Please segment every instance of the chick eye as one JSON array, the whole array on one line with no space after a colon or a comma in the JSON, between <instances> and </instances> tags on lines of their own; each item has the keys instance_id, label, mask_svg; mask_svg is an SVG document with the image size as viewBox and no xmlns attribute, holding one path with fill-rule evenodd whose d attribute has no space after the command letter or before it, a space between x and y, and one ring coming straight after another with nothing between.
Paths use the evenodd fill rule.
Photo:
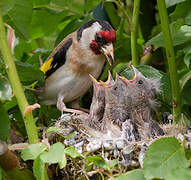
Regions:
<instances>
[{"instance_id":1,"label":"chick eye","mask_svg":"<svg viewBox=\"0 0 191 180\"><path fill-rule=\"evenodd\" d=\"M143 84L143 82L144 81L140 80L139 79L138 84Z\"/></svg>"},{"instance_id":2,"label":"chick eye","mask_svg":"<svg viewBox=\"0 0 191 180\"><path fill-rule=\"evenodd\" d=\"M114 87L115 92L118 88L119 87Z\"/></svg>"}]
</instances>

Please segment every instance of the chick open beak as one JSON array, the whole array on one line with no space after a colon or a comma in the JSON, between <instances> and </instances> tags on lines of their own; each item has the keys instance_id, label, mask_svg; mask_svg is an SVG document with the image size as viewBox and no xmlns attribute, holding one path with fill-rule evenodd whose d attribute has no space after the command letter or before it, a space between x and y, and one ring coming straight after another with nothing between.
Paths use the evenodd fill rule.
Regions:
<instances>
[{"instance_id":1,"label":"chick open beak","mask_svg":"<svg viewBox=\"0 0 191 180\"><path fill-rule=\"evenodd\" d=\"M93 83L93 86L95 89L96 90L100 87L101 83L99 83L90 73L89 75Z\"/></svg>"},{"instance_id":2,"label":"chick open beak","mask_svg":"<svg viewBox=\"0 0 191 180\"><path fill-rule=\"evenodd\" d=\"M114 61L113 46L113 44L111 43L108 45L104 45L106 46L101 47L101 51L105 56L111 67L112 65L112 61Z\"/></svg>"},{"instance_id":3,"label":"chick open beak","mask_svg":"<svg viewBox=\"0 0 191 180\"><path fill-rule=\"evenodd\" d=\"M128 80L123 76L119 76L119 79L126 85L124 86L128 86Z\"/></svg>"}]
</instances>

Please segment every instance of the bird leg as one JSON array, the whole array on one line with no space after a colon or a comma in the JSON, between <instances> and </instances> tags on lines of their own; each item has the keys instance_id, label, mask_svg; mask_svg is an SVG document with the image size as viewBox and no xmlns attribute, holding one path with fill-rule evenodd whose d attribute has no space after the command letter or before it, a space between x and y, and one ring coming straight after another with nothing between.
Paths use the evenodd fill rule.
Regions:
<instances>
[{"instance_id":1,"label":"bird leg","mask_svg":"<svg viewBox=\"0 0 191 180\"><path fill-rule=\"evenodd\" d=\"M63 95L59 95L57 101L57 107L61 112L63 116L63 112L69 112L75 114L80 114L78 115L85 114L86 114L84 111L76 110L75 109L67 108L63 100L64 100L64 96Z\"/></svg>"}]
</instances>

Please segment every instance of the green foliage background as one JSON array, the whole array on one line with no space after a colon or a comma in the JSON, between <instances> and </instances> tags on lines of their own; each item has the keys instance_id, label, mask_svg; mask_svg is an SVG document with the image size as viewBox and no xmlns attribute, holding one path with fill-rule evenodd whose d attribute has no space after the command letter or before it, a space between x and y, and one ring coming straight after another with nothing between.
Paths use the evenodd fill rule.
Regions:
<instances>
[{"instance_id":1,"label":"green foliage background","mask_svg":"<svg viewBox=\"0 0 191 180\"><path fill-rule=\"evenodd\" d=\"M6 24L14 29L16 40L14 51L14 57L19 76L29 104L33 104L40 101L35 97L35 86L41 86L44 82L44 78L43 73L39 70L40 64L40 58L44 61L52 50L62 39L88 21L95 18L109 20L117 33L117 40L114 46L115 50L115 63L112 68L113 76L117 72L126 77L130 77L131 71L127 66L131 61L131 42L130 35L132 26L131 22L132 16L133 4L132 0L123 1L107 0L103 1L99 0L1 0L3 19ZM140 8L139 26L137 44L138 42L137 54L140 59L138 69L147 77L160 79L161 85L161 93L158 98L161 104L161 110L157 114L160 121L163 113L172 111L172 97L169 73L165 52L165 45L163 36L156 2L148 0L142 0ZM166 0L166 3L175 54L179 80L181 88L182 108L182 117L189 125L191 121L191 98L190 94L191 90L191 70L191 0ZM0 139L6 141L10 139L10 132L11 126L24 138L27 136L22 118L16 99L13 94L5 69L6 68L0 55ZM132 177L137 177L137 179L150 179L155 177L167 180L177 179L177 173L190 177L190 173L187 168L188 164L185 159L183 165L172 168L171 174L166 173L156 174L151 173L149 169L153 161L148 159L153 147L156 154L157 152L153 145L148 152L148 157L144 166L144 177L142 170L136 170L118 179L132 179ZM33 114L38 127L51 126L52 122L60 116L60 112L54 106L48 107L42 105L40 110L35 110ZM45 157L55 150L50 150L40 158L40 153L30 158L35 160L34 170L37 174L38 167L42 165L47 162ZM180 151L178 156L185 158L184 152L175 140L171 142L177 145L177 151ZM143 55L144 47L152 44L153 52ZM100 78L104 81L107 77L107 71L110 67L107 64ZM80 102L85 106L91 104L87 94ZM56 146L61 149L60 156L66 153L65 148L58 144ZM161 169L169 169L168 165L167 164L157 161L165 166ZM97 160L88 159L96 164ZM118 2L118 8L112 3ZM168 139L164 146L168 144L171 140ZM25 160L31 159L23 155ZM60 162L55 159L51 163ZM157 168L155 163L153 168ZM43 147L35 147L38 149Z\"/></svg>"}]
</instances>

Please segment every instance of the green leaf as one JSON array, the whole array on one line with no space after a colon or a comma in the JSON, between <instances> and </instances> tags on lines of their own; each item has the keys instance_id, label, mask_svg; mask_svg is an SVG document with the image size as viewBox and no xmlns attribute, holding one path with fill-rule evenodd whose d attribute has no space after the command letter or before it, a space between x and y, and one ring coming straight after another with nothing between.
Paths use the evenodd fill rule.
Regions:
<instances>
[{"instance_id":1,"label":"green leaf","mask_svg":"<svg viewBox=\"0 0 191 180\"><path fill-rule=\"evenodd\" d=\"M11 100L12 96L12 90L10 84L6 81L8 80L2 79L0 76L0 103L2 100L2 102L7 100Z\"/></svg>"},{"instance_id":2,"label":"green leaf","mask_svg":"<svg viewBox=\"0 0 191 180\"><path fill-rule=\"evenodd\" d=\"M43 7L49 3L51 1L49 0L39 0L41 1L37 0L32 0L33 6L34 8Z\"/></svg>"},{"instance_id":3,"label":"green leaf","mask_svg":"<svg viewBox=\"0 0 191 180\"><path fill-rule=\"evenodd\" d=\"M186 1L187 0L165 0L166 4L166 6L167 8L179 3Z\"/></svg>"},{"instance_id":4,"label":"green leaf","mask_svg":"<svg viewBox=\"0 0 191 180\"><path fill-rule=\"evenodd\" d=\"M181 76L180 83L181 91L187 82L188 81L191 79L191 71L188 71L182 78Z\"/></svg>"},{"instance_id":5,"label":"green leaf","mask_svg":"<svg viewBox=\"0 0 191 180\"><path fill-rule=\"evenodd\" d=\"M0 180L2 180L3 176L3 171L0 167Z\"/></svg>"},{"instance_id":6,"label":"green leaf","mask_svg":"<svg viewBox=\"0 0 191 180\"><path fill-rule=\"evenodd\" d=\"M39 38L45 36L49 36L53 34L58 29L58 25L62 18L63 19L68 13L68 11L59 12L55 11L45 8L41 9L37 9L33 11L32 21L30 27L30 38L33 39Z\"/></svg>"},{"instance_id":7,"label":"green leaf","mask_svg":"<svg viewBox=\"0 0 191 180\"><path fill-rule=\"evenodd\" d=\"M191 149L187 150L186 151L186 158L189 160L191 160Z\"/></svg>"},{"instance_id":8,"label":"green leaf","mask_svg":"<svg viewBox=\"0 0 191 180\"><path fill-rule=\"evenodd\" d=\"M191 79L188 79L184 85L181 93L182 95L183 100L184 98L184 103L190 105L191 105L191 98L190 94L191 90Z\"/></svg>"},{"instance_id":9,"label":"green leaf","mask_svg":"<svg viewBox=\"0 0 191 180\"><path fill-rule=\"evenodd\" d=\"M105 164L106 164L104 159L100 156L90 156L86 158L87 165L88 164L93 163L95 165L100 168L103 168Z\"/></svg>"},{"instance_id":10,"label":"green leaf","mask_svg":"<svg viewBox=\"0 0 191 180\"><path fill-rule=\"evenodd\" d=\"M185 153L183 149L176 138L172 137L167 137L169 138L162 138L158 140L157 140L149 146L146 152L146 156L144 159L143 170L144 168L144 174L147 179L158 178L164 179L168 173L172 172L170 171L179 167L185 168L189 166L189 164L185 156Z\"/></svg>"},{"instance_id":11,"label":"green leaf","mask_svg":"<svg viewBox=\"0 0 191 180\"><path fill-rule=\"evenodd\" d=\"M111 22L112 26L116 29L118 28L120 22L120 18L117 14L117 10L112 2L105 2L104 5L105 8Z\"/></svg>"},{"instance_id":12,"label":"green leaf","mask_svg":"<svg viewBox=\"0 0 191 180\"><path fill-rule=\"evenodd\" d=\"M131 60L131 43L130 36L128 36L119 31L117 31L117 37L121 37L119 38L117 38L116 42L114 44L114 52L116 58L117 56L117 59L125 59L126 63L127 62Z\"/></svg>"},{"instance_id":13,"label":"green leaf","mask_svg":"<svg viewBox=\"0 0 191 180\"><path fill-rule=\"evenodd\" d=\"M100 156L90 156L86 158L86 163L88 164L92 163L98 167L106 170L110 170L112 168L116 165L118 164L118 160L117 159L111 160L108 162L107 162Z\"/></svg>"},{"instance_id":14,"label":"green leaf","mask_svg":"<svg viewBox=\"0 0 191 180\"><path fill-rule=\"evenodd\" d=\"M162 73L158 72L160 71L156 69L151 66L145 65L140 65L136 67L145 77L150 78L157 79L161 79L163 77ZM125 76L127 78L131 78L131 77L133 73L133 72L132 68L127 68L119 75Z\"/></svg>"},{"instance_id":15,"label":"green leaf","mask_svg":"<svg viewBox=\"0 0 191 180\"><path fill-rule=\"evenodd\" d=\"M42 161L45 163L51 163L49 164L59 163L64 161L65 163L66 159L65 161L64 146L62 143L58 142L52 145L51 146L48 152L43 153L41 156Z\"/></svg>"},{"instance_id":16,"label":"green leaf","mask_svg":"<svg viewBox=\"0 0 191 180\"><path fill-rule=\"evenodd\" d=\"M141 169L135 169L137 170L132 170L127 172L127 173L121 175L115 178L111 178L110 180L146 180L143 174L143 170Z\"/></svg>"},{"instance_id":17,"label":"green leaf","mask_svg":"<svg viewBox=\"0 0 191 180\"><path fill-rule=\"evenodd\" d=\"M15 2L14 0L1 0L2 6L2 14L3 16L7 14L14 6Z\"/></svg>"},{"instance_id":18,"label":"green leaf","mask_svg":"<svg viewBox=\"0 0 191 180\"><path fill-rule=\"evenodd\" d=\"M167 73L167 75L164 75L161 79L161 86L160 88L162 92L161 93L162 100L169 105L173 104L172 103L172 91L170 77Z\"/></svg>"},{"instance_id":19,"label":"green leaf","mask_svg":"<svg viewBox=\"0 0 191 180\"><path fill-rule=\"evenodd\" d=\"M104 12L102 5L103 4L99 2L101 2L101 0L93 0L95 1L90 0L86 0L85 4L84 2L86 12L91 12L92 14L92 8L94 12L94 10L95 9L98 7L100 8L101 7ZM100 11L99 11L95 14L100 14ZM96 19L94 16L94 14L93 12L93 17ZM103 19L105 20L104 16ZM104 3L106 3L105 1Z\"/></svg>"},{"instance_id":20,"label":"green leaf","mask_svg":"<svg viewBox=\"0 0 191 180\"><path fill-rule=\"evenodd\" d=\"M35 160L39 154L40 154L47 149L47 146L44 144L32 144L30 145L26 148L22 150L21 155L21 156L24 161L31 160Z\"/></svg>"},{"instance_id":21,"label":"green leaf","mask_svg":"<svg viewBox=\"0 0 191 180\"><path fill-rule=\"evenodd\" d=\"M45 165L40 156L40 155L34 160L33 167L33 171L35 176L37 180L49 180L49 178L47 176Z\"/></svg>"},{"instance_id":22,"label":"green leaf","mask_svg":"<svg viewBox=\"0 0 191 180\"><path fill-rule=\"evenodd\" d=\"M33 50L31 45L32 44L28 42L23 40L20 40L18 44L15 46L14 53L15 58L20 61L25 61L30 51L31 52Z\"/></svg>"},{"instance_id":23,"label":"green leaf","mask_svg":"<svg viewBox=\"0 0 191 180\"><path fill-rule=\"evenodd\" d=\"M191 14L190 15L191 1L189 0L187 0L179 4L177 4L176 9L170 14L170 18L172 18L174 20L181 18L185 18L185 22L188 23L188 22L191 23L187 20L190 18Z\"/></svg>"},{"instance_id":24,"label":"green leaf","mask_svg":"<svg viewBox=\"0 0 191 180\"><path fill-rule=\"evenodd\" d=\"M34 55L27 59L26 63L28 63L34 66L34 67L39 69L39 67L41 67L39 59L41 58L44 59L42 56L42 52L38 52L34 54Z\"/></svg>"},{"instance_id":25,"label":"green leaf","mask_svg":"<svg viewBox=\"0 0 191 180\"><path fill-rule=\"evenodd\" d=\"M72 0L73 1L69 0L51 0L51 4L56 5L57 8L64 9L64 10L69 9L71 10L71 14L82 14L85 8L84 1L78 1L74 0L76 1ZM93 0L86 0L86 2L91 1ZM97 2L97 0L92 1L95 2Z\"/></svg>"},{"instance_id":26,"label":"green leaf","mask_svg":"<svg viewBox=\"0 0 191 180\"><path fill-rule=\"evenodd\" d=\"M8 12L4 18L5 22L11 25L15 31L18 36L22 38L27 39L28 37L29 26L31 22L32 14L32 3L30 1L22 0L15 0L14 5L14 7L10 10Z\"/></svg>"},{"instance_id":27,"label":"green leaf","mask_svg":"<svg viewBox=\"0 0 191 180\"><path fill-rule=\"evenodd\" d=\"M65 156L65 154L63 154L61 161L60 160L59 165L60 169L62 169L66 166L67 162L67 160Z\"/></svg>"},{"instance_id":28,"label":"green leaf","mask_svg":"<svg viewBox=\"0 0 191 180\"><path fill-rule=\"evenodd\" d=\"M73 146L72 146L65 148L64 151L65 154L73 158L81 157L85 157L81 154L79 154Z\"/></svg>"},{"instance_id":29,"label":"green leaf","mask_svg":"<svg viewBox=\"0 0 191 180\"><path fill-rule=\"evenodd\" d=\"M61 128L59 128L52 126L50 127L45 131L48 133L55 132L60 129Z\"/></svg>"},{"instance_id":30,"label":"green leaf","mask_svg":"<svg viewBox=\"0 0 191 180\"><path fill-rule=\"evenodd\" d=\"M127 63L123 62L119 63L112 69L113 78L114 76L115 78L116 73L120 74L121 76L121 72L122 74L124 70L127 69ZM105 76L107 79L107 74Z\"/></svg>"},{"instance_id":31,"label":"green leaf","mask_svg":"<svg viewBox=\"0 0 191 180\"><path fill-rule=\"evenodd\" d=\"M184 46L182 50L183 51L185 55L184 56L184 62L189 69L191 66L190 67L191 61L191 43L187 43L187 44L182 45Z\"/></svg>"},{"instance_id":32,"label":"green leaf","mask_svg":"<svg viewBox=\"0 0 191 180\"><path fill-rule=\"evenodd\" d=\"M73 138L75 138L76 134L75 130L74 132L71 133L65 136L63 134L59 134L62 136L66 139ZM57 131L57 133L58 133L58 132Z\"/></svg>"},{"instance_id":33,"label":"green leaf","mask_svg":"<svg viewBox=\"0 0 191 180\"><path fill-rule=\"evenodd\" d=\"M59 34L55 42L55 46L56 45L60 42L68 35L76 30L82 25L90 19L79 19L79 16L77 16L69 22Z\"/></svg>"},{"instance_id":34,"label":"green leaf","mask_svg":"<svg viewBox=\"0 0 191 180\"><path fill-rule=\"evenodd\" d=\"M118 164L118 160L116 159L112 160L108 161L110 162L106 162L105 166L103 166L103 169L109 170L113 168Z\"/></svg>"},{"instance_id":35,"label":"green leaf","mask_svg":"<svg viewBox=\"0 0 191 180\"><path fill-rule=\"evenodd\" d=\"M187 180L191 179L191 170L189 169L179 167L179 168L174 169L169 173L165 179L166 180Z\"/></svg>"},{"instance_id":36,"label":"green leaf","mask_svg":"<svg viewBox=\"0 0 191 180\"><path fill-rule=\"evenodd\" d=\"M191 25L191 12L190 10L185 18L185 22L187 25Z\"/></svg>"},{"instance_id":37,"label":"green leaf","mask_svg":"<svg viewBox=\"0 0 191 180\"><path fill-rule=\"evenodd\" d=\"M10 134L10 120L7 112L4 108L3 104L0 103L0 140L5 141L7 141Z\"/></svg>"},{"instance_id":38,"label":"green leaf","mask_svg":"<svg viewBox=\"0 0 191 180\"><path fill-rule=\"evenodd\" d=\"M184 57L184 62L189 69L190 66L191 58L191 54L186 54Z\"/></svg>"},{"instance_id":39,"label":"green leaf","mask_svg":"<svg viewBox=\"0 0 191 180\"><path fill-rule=\"evenodd\" d=\"M145 77L150 78L159 79L163 77L163 76L160 72L160 71L156 69L151 66L145 65L139 65L137 68Z\"/></svg>"},{"instance_id":40,"label":"green leaf","mask_svg":"<svg viewBox=\"0 0 191 180\"><path fill-rule=\"evenodd\" d=\"M29 85L35 82L35 81L39 81L42 84L44 81L44 76L43 72L39 69L35 68L33 65L25 63L19 61L15 61L16 66L19 77L22 83L25 83Z\"/></svg>"},{"instance_id":41,"label":"green leaf","mask_svg":"<svg viewBox=\"0 0 191 180\"><path fill-rule=\"evenodd\" d=\"M181 26L181 27L173 39L173 44L174 46L182 44L187 42L190 41L191 35L191 26L185 25Z\"/></svg>"},{"instance_id":42,"label":"green leaf","mask_svg":"<svg viewBox=\"0 0 191 180\"><path fill-rule=\"evenodd\" d=\"M186 25L182 25L184 26L181 26L179 30L177 32L171 33L172 35L172 39L174 47L175 46L183 44L190 41L191 37L191 26ZM160 33L159 34L148 41L147 44L150 44L155 45L159 47L165 47L163 36L162 32ZM174 26L171 26L171 31L173 30Z\"/></svg>"},{"instance_id":43,"label":"green leaf","mask_svg":"<svg viewBox=\"0 0 191 180\"><path fill-rule=\"evenodd\" d=\"M51 0L51 4L52 3L58 6L64 7L68 5L68 0L63 0L65 1L61 0Z\"/></svg>"}]
</instances>

